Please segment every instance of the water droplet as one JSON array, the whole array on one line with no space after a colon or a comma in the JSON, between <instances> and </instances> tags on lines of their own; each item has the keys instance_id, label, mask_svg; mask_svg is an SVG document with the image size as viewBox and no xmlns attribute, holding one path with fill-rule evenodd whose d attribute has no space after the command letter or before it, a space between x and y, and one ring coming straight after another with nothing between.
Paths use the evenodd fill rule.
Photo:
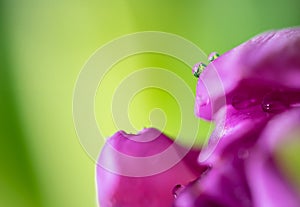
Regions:
<instances>
[{"instance_id":1,"label":"water droplet","mask_svg":"<svg viewBox=\"0 0 300 207\"><path fill-rule=\"evenodd\" d=\"M232 99L232 105L234 108L239 110L248 108L257 104L258 103L257 99L251 98L249 96L242 94L237 94L239 95L234 95Z\"/></svg>"},{"instance_id":2,"label":"water droplet","mask_svg":"<svg viewBox=\"0 0 300 207\"><path fill-rule=\"evenodd\" d=\"M209 104L210 102L211 101L207 98L201 98L201 96L197 102L198 104L199 102L199 106L202 107L203 107Z\"/></svg>"},{"instance_id":3,"label":"water droplet","mask_svg":"<svg viewBox=\"0 0 300 207\"><path fill-rule=\"evenodd\" d=\"M270 113L277 113L286 110L289 106L288 102L284 100L283 95L280 93L276 92L272 92L267 94L266 94L263 99L262 103L262 107L263 111Z\"/></svg>"},{"instance_id":4,"label":"water droplet","mask_svg":"<svg viewBox=\"0 0 300 207\"><path fill-rule=\"evenodd\" d=\"M186 187L180 184L179 184L177 185L173 188L172 193L175 199L176 197L177 199L177 197L180 193L180 192Z\"/></svg>"},{"instance_id":5,"label":"water droplet","mask_svg":"<svg viewBox=\"0 0 300 207\"><path fill-rule=\"evenodd\" d=\"M192 69L192 72L194 76L198 78L203 70L207 67L206 66L204 63L200 62L196 64L195 64Z\"/></svg>"},{"instance_id":6,"label":"water droplet","mask_svg":"<svg viewBox=\"0 0 300 207\"><path fill-rule=\"evenodd\" d=\"M220 55L216 52L212 52L208 57L209 62L211 62L218 58Z\"/></svg>"}]
</instances>

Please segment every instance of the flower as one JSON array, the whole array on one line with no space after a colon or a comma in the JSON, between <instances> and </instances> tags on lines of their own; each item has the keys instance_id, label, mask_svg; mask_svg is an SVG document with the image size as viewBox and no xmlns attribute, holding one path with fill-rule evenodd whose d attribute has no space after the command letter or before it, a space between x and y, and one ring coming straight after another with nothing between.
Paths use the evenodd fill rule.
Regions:
<instances>
[{"instance_id":1,"label":"flower","mask_svg":"<svg viewBox=\"0 0 300 207\"><path fill-rule=\"evenodd\" d=\"M262 34L231 50L210 63L200 76L198 81L195 112L198 117L216 121L216 128L211 137L212 140L219 140L218 144L213 152L205 161L201 159L201 164L211 165L212 169L206 175L195 181L182 190L175 202L174 207L218 206L231 207L239 206L243 207L282 206L299 206L300 195L287 180L280 167L275 161L275 148L289 141L286 136L299 126L299 110L291 110L300 104L300 27L282 30L269 32ZM292 136L299 141L299 131Z\"/></svg>"},{"instance_id":2,"label":"flower","mask_svg":"<svg viewBox=\"0 0 300 207\"><path fill-rule=\"evenodd\" d=\"M197 157L200 151L197 149L187 150L159 131L153 128L143 129L138 135L127 134L122 131L118 132L109 138L102 151L98 161L97 170L97 176L98 198L100 207L154 207L171 206L174 199L172 192L173 188L178 184L185 185L197 178L206 170L207 167L197 164ZM164 155L167 149L171 149L170 154ZM173 167L169 165L175 160ZM135 158L142 158L140 160Z\"/></svg>"},{"instance_id":3,"label":"flower","mask_svg":"<svg viewBox=\"0 0 300 207\"><path fill-rule=\"evenodd\" d=\"M257 36L229 51L219 57L215 56L207 66L199 76L196 94L195 112L198 117L216 122L216 128L212 134L207 148L202 151L183 147L154 128L145 129L135 136L121 131L112 136L105 145L99 157L97 165L97 175L98 197L101 207L198 207L262 207L266 206L279 207L283 206L294 207L300 206L300 187L293 182L293 178L300 176L286 167L286 161L281 156L286 147L300 142L300 28L291 28L267 32ZM200 71L196 70L196 77Z\"/></svg>"}]
</instances>

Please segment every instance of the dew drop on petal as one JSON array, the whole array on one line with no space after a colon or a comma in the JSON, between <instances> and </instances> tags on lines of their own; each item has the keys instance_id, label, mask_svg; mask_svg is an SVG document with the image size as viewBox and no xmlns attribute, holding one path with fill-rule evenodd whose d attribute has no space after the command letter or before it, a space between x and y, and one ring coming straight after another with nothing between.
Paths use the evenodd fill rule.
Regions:
<instances>
[{"instance_id":1,"label":"dew drop on petal","mask_svg":"<svg viewBox=\"0 0 300 207\"><path fill-rule=\"evenodd\" d=\"M195 64L192 69L192 72L194 76L198 78L203 70L207 67L206 66L204 63L200 62L196 64Z\"/></svg>"},{"instance_id":2,"label":"dew drop on petal","mask_svg":"<svg viewBox=\"0 0 300 207\"><path fill-rule=\"evenodd\" d=\"M174 197L174 198L178 198L177 197L184 188L184 186L180 184L177 185L173 188L172 193Z\"/></svg>"},{"instance_id":3,"label":"dew drop on petal","mask_svg":"<svg viewBox=\"0 0 300 207\"><path fill-rule=\"evenodd\" d=\"M263 99L262 103L262 107L263 111L270 113L277 113L285 110L288 109L289 105L281 96L280 93L272 92L267 94L266 94Z\"/></svg>"},{"instance_id":4,"label":"dew drop on petal","mask_svg":"<svg viewBox=\"0 0 300 207\"><path fill-rule=\"evenodd\" d=\"M208 61L211 62L218 58L219 56L220 55L216 52L212 52L208 57Z\"/></svg>"},{"instance_id":5,"label":"dew drop on petal","mask_svg":"<svg viewBox=\"0 0 300 207\"><path fill-rule=\"evenodd\" d=\"M198 102L200 107L203 107L209 104L210 102L209 98L200 97Z\"/></svg>"}]
</instances>

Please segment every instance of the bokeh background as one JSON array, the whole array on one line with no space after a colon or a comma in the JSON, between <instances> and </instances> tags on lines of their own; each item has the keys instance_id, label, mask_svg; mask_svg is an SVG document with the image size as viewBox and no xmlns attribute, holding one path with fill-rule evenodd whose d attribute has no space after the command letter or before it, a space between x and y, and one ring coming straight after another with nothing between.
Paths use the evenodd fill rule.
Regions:
<instances>
[{"instance_id":1,"label":"bokeh background","mask_svg":"<svg viewBox=\"0 0 300 207\"><path fill-rule=\"evenodd\" d=\"M0 45L1 49L0 82L0 124L1 134L0 155L1 159L0 182L0 207L39 207L96 206L94 170L95 165L80 144L74 128L72 116L72 99L75 82L82 67L95 50L104 44L120 36L140 31L162 31L177 34L195 43L205 52L217 51L223 53L253 36L267 30L300 25L299 0L249 0L241 1L237 0L217 1L191 0L187 1L165 0L140 1L136 0L117 0L113 1L95 0L62 0L58 1L42 0L2 0L0 7ZM168 94L153 89L138 95L130 107L131 120L137 129L148 125L148 109L155 107L165 108L168 121L165 130L170 135L176 134L180 120L180 114L175 100ZM107 82L99 88L109 101L110 90L118 85L118 80L129 72L139 68L153 66L166 68L174 71L184 79L191 88L195 88L196 82L188 68L176 60L156 54L149 54L145 56L139 56L126 60L114 69ZM96 117L105 137L112 135L117 128L111 123L110 112L105 107L109 106L109 102L102 102L103 98L96 96ZM204 123L199 136L200 141L209 130L209 124Z\"/></svg>"}]
</instances>

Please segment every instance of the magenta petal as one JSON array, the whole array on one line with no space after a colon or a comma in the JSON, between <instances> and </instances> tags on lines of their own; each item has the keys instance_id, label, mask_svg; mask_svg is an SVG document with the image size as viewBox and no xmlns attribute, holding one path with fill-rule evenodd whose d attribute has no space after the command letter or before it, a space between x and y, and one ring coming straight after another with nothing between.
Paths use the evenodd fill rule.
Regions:
<instances>
[{"instance_id":1,"label":"magenta petal","mask_svg":"<svg viewBox=\"0 0 300 207\"><path fill-rule=\"evenodd\" d=\"M245 175L243 161L238 158L233 158L231 159L227 159L215 164L210 171L208 171L206 175L194 182L187 186L179 195L175 202L174 207L196 207L200 206L207 207L252 207L252 199Z\"/></svg>"},{"instance_id":2,"label":"magenta petal","mask_svg":"<svg viewBox=\"0 0 300 207\"><path fill-rule=\"evenodd\" d=\"M300 108L296 108L290 110L275 117L270 121L265 129L262 134L258 143L261 150L265 150L263 151L268 154L273 154L277 147L284 143L289 141L289 139L296 139L300 140L299 132L300 122ZM289 136L294 133L295 132L294 136Z\"/></svg>"},{"instance_id":3,"label":"magenta petal","mask_svg":"<svg viewBox=\"0 0 300 207\"><path fill-rule=\"evenodd\" d=\"M197 87L195 112L197 116L210 120L213 119L214 115L224 104L222 100L225 96L227 104L237 103L238 108L246 108L250 105L261 104L265 95L273 91L300 91L300 28L291 28L282 30L266 32L253 38L237 47L225 53L208 65L200 76ZM295 100L299 102L300 98L299 93Z\"/></svg>"},{"instance_id":4,"label":"magenta petal","mask_svg":"<svg viewBox=\"0 0 300 207\"><path fill-rule=\"evenodd\" d=\"M218 119L216 129L213 133L211 139L216 137L220 140L212 154L205 160L200 163L211 166L213 168L204 176L188 186L179 196L175 202L175 206L182 207L212 206L233 207L237 206L246 207L252 207L252 197L246 175L245 168L245 162L251 154L253 148L257 142L261 132L267 123L272 117L266 115L255 107L248 109L246 114L244 111L237 110L231 106L227 106L227 111L226 118L224 123ZM218 124L224 124L224 128L219 128Z\"/></svg>"},{"instance_id":5,"label":"magenta petal","mask_svg":"<svg viewBox=\"0 0 300 207\"><path fill-rule=\"evenodd\" d=\"M224 117L219 117L216 121L216 126L210 138L208 146L202 150L199 157L199 161L203 164L212 165L216 162L221 159L227 159L227 157L236 156L247 150L252 148L255 144L258 139L261 132L267 123L273 116L265 113L261 110L259 106L255 106L244 110L237 110L232 105L228 105L219 110L219 115Z\"/></svg>"},{"instance_id":6,"label":"magenta petal","mask_svg":"<svg viewBox=\"0 0 300 207\"><path fill-rule=\"evenodd\" d=\"M250 187L253 195L254 201L256 207L262 207L266 206L279 207L283 206L296 207L300 206L300 193L296 189L292 182L283 174L282 170L276 162L275 155L276 149L282 144L289 141L288 139L296 139L300 140L299 128L300 124L300 109L292 110L276 117L268 125L260 137L259 142L251 158L247 162L247 173Z\"/></svg>"},{"instance_id":7,"label":"magenta petal","mask_svg":"<svg viewBox=\"0 0 300 207\"><path fill-rule=\"evenodd\" d=\"M155 129L151 128L142 130L138 135L132 135L122 132L118 132L109 138L102 151L98 161L97 170L97 177L98 199L101 207L114 207L118 206L125 207L154 207L171 206L174 198L172 191L177 184L185 185L198 177L206 168L197 164L197 158L199 150L188 151L160 132ZM177 162L172 167L170 164L177 158ZM170 148L172 153L163 155Z\"/></svg>"},{"instance_id":8,"label":"magenta petal","mask_svg":"<svg viewBox=\"0 0 300 207\"><path fill-rule=\"evenodd\" d=\"M292 183L283 174L275 159L275 150L282 144L288 141L288 137L295 139L300 139L299 129L300 123L300 109L294 109L274 117L270 120L262 116L253 109L253 114L244 115L240 111L228 110L232 112L227 120L232 122L233 131L229 131L223 135L214 153L204 163L212 166L211 170L207 171L206 175L202 175L199 179L189 184L179 195L174 204L175 207L196 207L200 206L207 207L213 206L220 207L233 207L237 206L246 207L263 207L267 206L278 207L283 206L298 207L300 203L300 194L295 189ZM240 125L235 120L241 120ZM238 128L234 128L235 124Z\"/></svg>"}]
</instances>

